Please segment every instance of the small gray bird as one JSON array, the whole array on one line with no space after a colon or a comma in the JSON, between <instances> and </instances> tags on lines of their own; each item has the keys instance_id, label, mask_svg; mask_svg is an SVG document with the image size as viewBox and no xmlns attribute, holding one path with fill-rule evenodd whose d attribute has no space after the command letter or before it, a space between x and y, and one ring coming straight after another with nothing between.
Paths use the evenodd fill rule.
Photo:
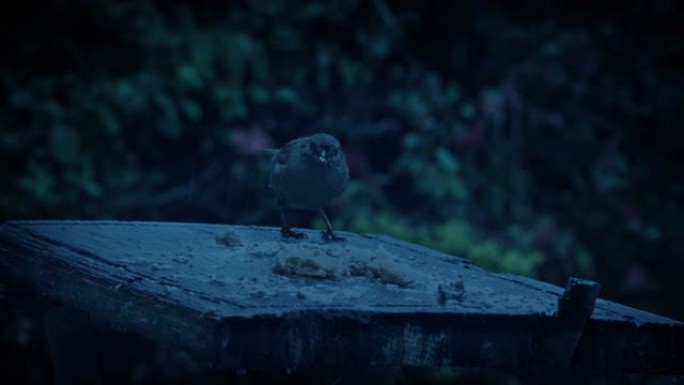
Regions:
<instances>
[{"instance_id":1,"label":"small gray bird","mask_svg":"<svg viewBox=\"0 0 684 385\"><path fill-rule=\"evenodd\" d=\"M302 233L293 231L287 223L284 212L285 208L305 209L319 212L326 222L327 230L323 231L322 235L325 240L341 241L345 240L333 232L331 224L322 207L333 198L341 194L349 177L349 171L344 154L337 139L330 135L321 133L292 140L274 153L271 160L270 178L269 185L276 195L282 221L281 236L300 239L306 236Z\"/></svg>"}]
</instances>

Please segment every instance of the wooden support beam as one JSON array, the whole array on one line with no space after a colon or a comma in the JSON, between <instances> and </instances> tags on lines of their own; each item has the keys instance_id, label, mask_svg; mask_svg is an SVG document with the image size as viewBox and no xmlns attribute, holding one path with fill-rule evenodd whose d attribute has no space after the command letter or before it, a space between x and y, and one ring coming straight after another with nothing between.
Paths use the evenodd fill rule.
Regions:
<instances>
[{"instance_id":1,"label":"wooden support beam","mask_svg":"<svg viewBox=\"0 0 684 385\"><path fill-rule=\"evenodd\" d=\"M550 323L548 331L542 334L539 343L538 365L544 367L569 367L583 330L593 311L600 291L600 285L596 282L574 278L571 278L563 293L558 299L558 309L554 318Z\"/></svg>"}]
</instances>

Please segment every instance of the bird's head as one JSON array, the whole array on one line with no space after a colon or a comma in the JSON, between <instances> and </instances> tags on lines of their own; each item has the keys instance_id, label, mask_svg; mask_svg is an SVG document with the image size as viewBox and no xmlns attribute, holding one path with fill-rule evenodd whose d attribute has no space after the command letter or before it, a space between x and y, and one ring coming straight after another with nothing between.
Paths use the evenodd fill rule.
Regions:
<instances>
[{"instance_id":1,"label":"bird's head","mask_svg":"<svg viewBox=\"0 0 684 385\"><path fill-rule=\"evenodd\" d=\"M311 137L309 145L309 150L314 159L322 164L326 164L337 157L338 157L341 151L341 147L336 138L326 134L316 134Z\"/></svg>"}]
</instances>

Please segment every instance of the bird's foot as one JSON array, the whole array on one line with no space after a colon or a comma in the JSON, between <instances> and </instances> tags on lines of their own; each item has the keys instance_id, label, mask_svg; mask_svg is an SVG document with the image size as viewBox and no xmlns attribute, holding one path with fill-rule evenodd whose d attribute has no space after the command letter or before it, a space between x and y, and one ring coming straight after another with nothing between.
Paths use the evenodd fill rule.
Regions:
<instances>
[{"instance_id":1,"label":"bird's foot","mask_svg":"<svg viewBox=\"0 0 684 385\"><path fill-rule=\"evenodd\" d=\"M289 227L282 227L280 231L282 236L286 238L303 239L307 236L303 233L297 232L293 230Z\"/></svg>"},{"instance_id":2,"label":"bird's foot","mask_svg":"<svg viewBox=\"0 0 684 385\"><path fill-rule=\"evenodd\" d=\"M345 238L337 235L331 230L325 230L321 232L321 233L323 240L328 241L334 241L336 242L345 241Z\"/></svg>"}]
</instances>

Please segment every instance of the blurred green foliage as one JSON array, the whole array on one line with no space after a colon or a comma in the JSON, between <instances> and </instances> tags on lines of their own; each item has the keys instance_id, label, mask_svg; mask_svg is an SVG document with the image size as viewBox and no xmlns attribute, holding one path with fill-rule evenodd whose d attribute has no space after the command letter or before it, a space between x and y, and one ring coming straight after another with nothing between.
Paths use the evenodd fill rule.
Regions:
<instances>
[{"instance_id":1,"label":"blurred green foliage","mask_svg":"<svg viewBox=\"0 0 684 385\"><path fill-rule=\"evenodd\" d=\"M6 15L5 58L0 64L0 88L4 97L0 118L0 178L5 218L103 218L277 224L267 185L267 165L252 156L261 146L282 144L295 137L319 131L338 135L347 151L353 179L343 199L335 203L336 226L347 230L387 234L471 259L486 269L528 275L563 285L570 275L600 280L607 297L683 318L673 294L682 288L675 272L684 265L682 209L682 114L681 39L666 28L682 21L675 4L603 6L590 10L558 5L541 16L533 4L514 10L503 2L480 6L474 2L306 1L242 1L213 5L184 2L80 2L49 1L37 9L29 5ZM630 21L635 14L639 21L637 33Z\"/></svg>"}]
</instances>

